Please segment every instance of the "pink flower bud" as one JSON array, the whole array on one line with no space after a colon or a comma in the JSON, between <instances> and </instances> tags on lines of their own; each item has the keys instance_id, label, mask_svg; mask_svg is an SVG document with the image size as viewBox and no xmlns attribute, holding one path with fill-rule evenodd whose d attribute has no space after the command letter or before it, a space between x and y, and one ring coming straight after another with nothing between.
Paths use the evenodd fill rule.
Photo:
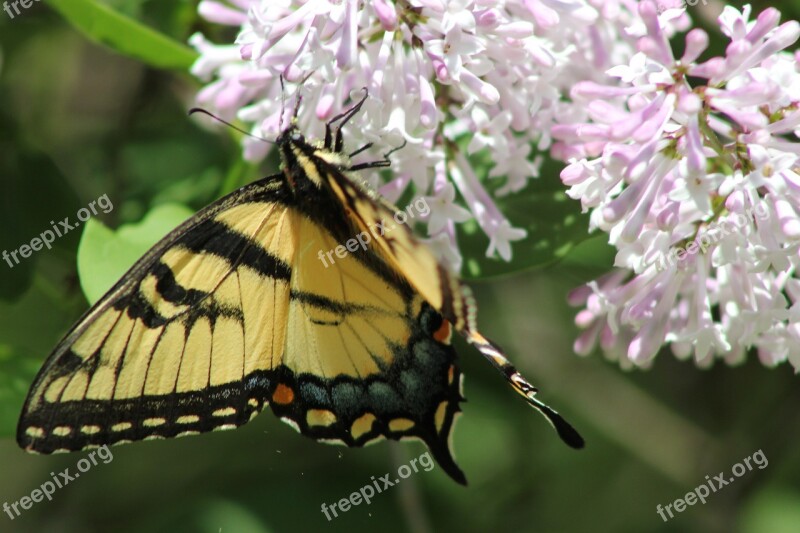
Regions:
<instances>
[{"instance_id":1,"label":"pink flower bud","mask_svg":"<svg viewBox=\"0 0 800 533\"><path fill-rule=\"evenodd\" d=\"M397 28L398 20L397 12L392 0L373 0L372 4L376 14L384 30L389 31L393 31Z\"/></svg>"}]
</instances>

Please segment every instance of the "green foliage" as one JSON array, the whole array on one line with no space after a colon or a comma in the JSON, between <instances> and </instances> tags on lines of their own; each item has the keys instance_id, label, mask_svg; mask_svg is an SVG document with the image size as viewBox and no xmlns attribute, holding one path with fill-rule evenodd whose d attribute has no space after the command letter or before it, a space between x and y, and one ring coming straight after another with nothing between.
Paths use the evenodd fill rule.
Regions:
<instances>
[{"instance_id":1,"label":"green foliage","mask_svg":"<svg viewBox=\"0 0 800 533\"><path fill-rule=\"evenodd\" d=\"M557 177L552 175L532 181L525 190L497 200L498 208L507 216L512 225L526 230L528 235L524 240L512 242L512 259L509 263L499 257L491 258L485 256L490 239L471 220L459 234L459 242L465 261L462 271L465 278L477 280L512 274L527 269L546 266L565 258L574 247L588 237L587 228L587 217L581 214L579 204L567 197Z\"/></svg>"},{"instance_id":2,"label":"green foliage","mask_svg":"<svg viewBox=\"0 0 800 533\"><path fill-rule=\"evenodd\" d=\"M525 189L507 196L495 197L498 208L509 220L512 226L527 230L527 238L512 243L512 260L508 262L498 257L486 257L489 239L474 219L458 227L458 244L464 258L462 276L469 280L489 279L550 265L566 258L574 247L588 238L588 215L581 213L580 203L568 198L559 177L561 163L546 159L539 178L532 178ZM505 178L488 178L494 163L488 154L482 152L469 158L475 172L489 193L493 193L503 185ZM459 148L464 152L469 142L469 135L459 140Z\"/></svg>"},{"instance_id":3,"label":"green foliage","mask_svg":"<svg viewBox=\"0 0 800 533\"><path fill-rule=\"evenodd\" d=\"M741 533L759 533L763 532L778 533L796 533L800 522L800 491L787 487L770 487L761 493L751 501L743 513Z\"/></svg>"},{"instance_id":4,"label":"green foliage","mask_svg":"<svg viewBox=\"0 0 800 533\"><path fill-rule=\"evenodd\" d=\"M3 193L0 199L0 249L11 254L51 227L50 221L64 212L60 210L61 204L77 205L75 194L66 186L60 170L47 155L21 138L21 131L4 108L0 107L0 165L0 174L3 178ZM38 254L28 258L10 255L8 260L0 260L0 299L8 300L18 298L28 289L33 278L33 266L39 258ZM54 243L56 251L62 251L78 239L76 233ZM42 197L41 190L48 190L52 194Z\"/></svg>"},{"instance_id":5,"label":"green foliage","mask_svg":"<svg viewBox=\"0 0 800 533\"><path fill-rule=\"evenodd\" d=\"M14 431L22 406L25 396L38 368L38 364L28 359L20 357L12 344L3 342L0 346L0 437L10 437L14 435Z\"/></svg>"},{"instance_id":6,"label":"green foliage","mask_svg":"<svg viewBox=\"0 0 800 533\"><path fill-rule=\"evenodd\" d=\"M130 18L123 15L98 0L45 0L87 38L104 45L122 54L154 67L179 70L187 70L196 58L196 52L187 46L173 40Z\"/></svg>"},{"instance_id":7,"label":"green foliage","mask_svg":"<svg viewBox=\"0 0 800 533\"><path fill-rule=\"evenodd\" d=\"M162 237L193 214L193 210L178 204L159 205L149 212L143 220L138 223L124 225L114 232L95 219L90 219L85 226L78 251L77 261L82 289L89 303L94 305L133 264L140 257Z\"/></svg>"}]
</instances>

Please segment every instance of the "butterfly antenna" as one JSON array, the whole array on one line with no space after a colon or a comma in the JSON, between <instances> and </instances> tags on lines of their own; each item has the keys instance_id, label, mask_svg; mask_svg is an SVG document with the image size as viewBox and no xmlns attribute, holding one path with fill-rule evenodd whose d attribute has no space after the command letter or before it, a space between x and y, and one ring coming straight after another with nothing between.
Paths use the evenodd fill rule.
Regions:
<instances>
[{"instance_id":1,"label":"butterfly antenna","mask_svg":"<svg viewBox=\"0 0 800 533\"><path fill-rule=\"evenodd\" d=\"M299 82L297 92L297 102L293 114L293 121L296 122L299 112L301 106L302 98L302 94L301 92L306 83L314 73L314 71L311 71Z\"/></svg>"},{"instance_id":2,"label":"butterfly antenna","mask_svg":"<svg viewBox=\"0 0 800 533\"><path fill-rule=\"evenodd\" d=\"M285 110L285 105L286 93L283 73L279 77L281 89L281 102L279 118L279 131L283 131L282 123Z\"/></svg>"},{"instance_id":3,"label":"butterfly antenna","mask_svg":"<svg viewBox=\"0 0 800 533\"><path fill-rule=\"evenodd\" d=\"M292 113L292 122L293 124L297 122L297 116L300 112L300 105L303 101L303 95L299 93L310 77L314 75L314 71L312 69L297 85L297 91L294 92L297 96L297 102L294 107L294 111ZM281 131L283 131L283 115L286 110L286 86L284 83L284 79L283 74L280 75L281 85L281 109L280 120L278 125Z\"/></svg>"},{"instance_id":4,"label":"butterfly antenna","mask_svg":"<svg viewBox=\"0 0 800 533\"><path fill-rule=\"evenodd\" d=\"M248 132L237 126L202 108L191 108L188 113L190 115L197 113L201 113L206 115L231 128L245 135L270 144L276 144L274 141L260 137Z\"/></svg>"}]
</instances>

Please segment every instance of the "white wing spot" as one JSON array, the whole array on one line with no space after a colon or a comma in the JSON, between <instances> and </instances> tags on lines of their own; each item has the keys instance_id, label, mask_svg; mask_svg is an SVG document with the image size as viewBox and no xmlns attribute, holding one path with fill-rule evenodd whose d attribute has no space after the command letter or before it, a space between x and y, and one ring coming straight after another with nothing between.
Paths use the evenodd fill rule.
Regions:
<instances>
[{"instance_id":1,"label":"white wing spot","mask_svg":"<svg viewBox=\"0 0 800 533\"><path fill-rule=\"evenodd\" d=\"M293 420L287 417L282 417L281 420L282 421L290 426L294 429L299 433L301 433L301 431L299 425Z\"/></svg>"},{"instance_id":2,"label":"white wing spot","mask_svg":"<svg viewBox=\"0 0 800 533\"><path fill-rule=\"evenodd\" d=\"M45 436L45 432L43 428L31 426L26 429L26 435L27 435L34 438L40 438Z\"/></svg>"}]
</instances>

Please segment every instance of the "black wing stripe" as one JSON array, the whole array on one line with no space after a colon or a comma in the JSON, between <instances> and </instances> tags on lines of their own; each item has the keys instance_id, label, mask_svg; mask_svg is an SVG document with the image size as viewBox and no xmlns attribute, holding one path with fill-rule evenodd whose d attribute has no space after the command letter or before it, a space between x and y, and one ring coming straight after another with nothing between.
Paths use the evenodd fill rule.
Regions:
<instances>
[{"instance_id":1,"label":"black wing stripe","mask_svg":"<svg viewBox=\"0 0 800 533\"><path fill-rule=\"evenodd\" d=\"M278 279L289 280L291 276L291 267L283 261L273 255L254 240L238 233L225 224L216 220L210 219L201 223L191 232L178 239L177 244L182 244L195 253L210 253L225 259L233 266L243 265L253 269L263 275Z\"/></svg>"},{"instance_id":2,"label":"black wing stripe","mask_svg":"<svg viewBox=\"0 0 800 533\"><path fill-rule=\"evenodd\" d=\"M156 288L159 294L167 301L176 305L194 306L201 302L209 293L195 289L186 289L179 284L176 280L173 272L166 264L159 262L153 269L151 273L157 278Z\"/></svg>"}]
</instances>

